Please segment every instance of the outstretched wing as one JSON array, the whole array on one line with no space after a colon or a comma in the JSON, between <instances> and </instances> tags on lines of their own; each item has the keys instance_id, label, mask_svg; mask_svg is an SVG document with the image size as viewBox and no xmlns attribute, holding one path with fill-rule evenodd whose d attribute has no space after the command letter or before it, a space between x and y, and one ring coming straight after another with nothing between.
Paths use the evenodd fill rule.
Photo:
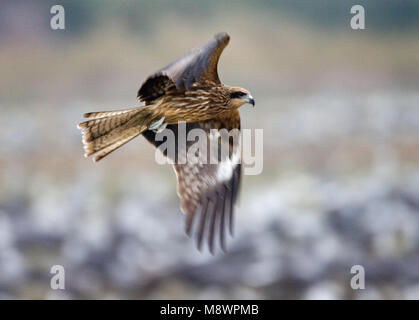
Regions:
<instances>
[{"instance_id":1,"label":"outstretched wing","mask_svg":"<svg viewBox=\"0 0 419 320\"><path fill-rule=\"evenodd\" d=\"M217 67L220 55L229 42L230 36L226 33L219 33L212 40L205 45L194 50L151 75L142 85L138 92L138 99L148 104L165 94L169 89L186 90L190 90L192 86L195 82L210 81L216 83L220 83L217 70Z\"/></svg>"},{"instance_id":2,"label":"outstretched wing","mask_svg":"<svg viewBox=\"0 0 419 320\"><path fill-rule=\"evenodd\" d=\"M190 236L195 231L198 250L202 248L203 240L206 236L211 254L213 251L217 232L221 248L225 251L225 237L227 227L233 235L233 224L234 208L240 185L241 172L240 155L240 117L237 110L232 117L196 123L183 123L175 125L170 125L165 129L173 131L175 139L175 155L164 152L174 163L174 167L178 180L178 194L181 200L181 207L186 216L185 231ZM181 130L186 130L186 138L193 129L200 129L206 139L203 148L198 150L196 147L199 141L188 141L182 146L178 140ZM167 141L156 141L154 131L147 131L142 134L153 144L158 147ZM196 157L194 163L186 155L194 153ZM222 148L227 151L223 155ZM207 153L202 152L206 147Z\"/></svg>"}]
</instances>

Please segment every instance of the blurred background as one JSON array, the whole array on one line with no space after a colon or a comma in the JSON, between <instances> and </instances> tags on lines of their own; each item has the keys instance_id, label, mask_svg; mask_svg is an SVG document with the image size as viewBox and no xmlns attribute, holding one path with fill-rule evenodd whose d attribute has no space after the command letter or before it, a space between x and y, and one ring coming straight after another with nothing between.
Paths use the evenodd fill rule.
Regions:
<instances>
[{"instance_id":1,"label":"blurred background","mask_svg":"<svg viewBox=\"0 0 419 320\"><path fill-rule=\"evenodd\" d=\"M372 0L368 1L285 0L277 1L124 1L74 0L58 1L65 9L65 30L52 30L50 9L57 1L4 1L0 2L0 254L0 298L25 299L370 299L419 299L419 3L413 0L395 1ZM223 83L249 88L257 102L256 108L241 108L242 127L264 129L264 170L259 176L243 176L240 203L236 218L236 236L228 241L228 254L199 253L184 233L183 218L176 193L176 180L172 167L155 164L153 147L140 136L98 164L83 157L81 135L76 127L85 112L138 106L135 93L147 75L210 39L220 31L229 32L231 40L220 61L219 72ZM50 290L50 267L61 264L66 270L65 290ZM366 30L352 30L350 8L356 4L364 5L366 14ZM365 290L352 290L350 268L356 264L365 267Z\"/></svg>"}]
</instances>

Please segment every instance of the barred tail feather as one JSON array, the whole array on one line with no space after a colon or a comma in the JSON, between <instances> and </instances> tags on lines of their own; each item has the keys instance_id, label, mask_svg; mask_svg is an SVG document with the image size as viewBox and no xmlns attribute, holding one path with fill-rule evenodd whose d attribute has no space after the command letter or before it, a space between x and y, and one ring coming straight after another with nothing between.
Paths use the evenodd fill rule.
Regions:
<instances>
[{"instance_id":1,"label":"barred tail feather","mask_svg":"<svg viewBox=\"0 0 419 320\"><path fill-rule=\"evenodd\" d=\"M140 126L138 127L134 127L124 133L124 137L122 137L113 143L99 150L99 152L93 159L94 163L98 161L126 143L130 141L136 137L144 131L147 127L145 126Z\"/></svg>"},{"instance_id":2,"label":"barred tail feather","mask_svg":"<svg viewBox=\"0 0 419 320\"><path fill-rule=\"evenodd\" d=\"M86 118L96 118L96 119L100 118L113 116L131 112L137 110L132 108L130 109L118 110L110 111L92 112L87 113L83 114L83 117Z\"/></svg>"},{"instance_id":3,"label":"barred tail feather","mask_svg":"<svg viewBox=\"0 0 419 320\"><path fill-rule=\"evenodd\" d=\"M141 108L134 108L136 109L123 110L119 111L99 112L86 113L83 117L94 117L94 119L83 122L78 125L78 128L84 130L83 138L85 142L89 142L94 140L110 132L114 129L126 123L132 119L136 115L142 111Z\"/></svg>"},{"instance_id":4,"label":"barred tail feather","mask_svg":"<svg viewBox=\"0 0 419 320\"><path fill-rule=\"evenodd\" d=\"M78 124L78 128L82 130L84 148L86 157L98 153L93 160L96 162L134 138L146 130L152 118L150 113L147 107L142 107L138 108L118 111L100 112L85 113L85 117L95 118Z\"/></svg>"}]
</instances>

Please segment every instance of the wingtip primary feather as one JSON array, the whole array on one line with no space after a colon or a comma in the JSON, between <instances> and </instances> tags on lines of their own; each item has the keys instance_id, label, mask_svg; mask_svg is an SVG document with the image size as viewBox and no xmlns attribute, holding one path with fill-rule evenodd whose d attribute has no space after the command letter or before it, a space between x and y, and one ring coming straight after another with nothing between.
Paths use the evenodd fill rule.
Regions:
<instances>
[{"instance_id":1,"label":"wingtip primary feather","mask_svg":"<svg viewBox=\"0 0 419 320\"><path fill-rule=\"evenodd\" d=\"M216 33L215 38L220 41L225 40L230 40L230 37L228 33L226 32L221 32L217 34Z\"/></svg>"},{"instance_id":2,"label":"wingtip primary feather","mask_svg":"<svg viewBox=\"0 0 419 320\"><path fill-rule=\"evenodd\" d=\"M201 215L199 224L199 228L197 231L197 247L200 252L202 248L206 222L207 218L207 215L209 204L211 200L207 198L205 198L201 210Z\"/></svg>"}]
</instances>

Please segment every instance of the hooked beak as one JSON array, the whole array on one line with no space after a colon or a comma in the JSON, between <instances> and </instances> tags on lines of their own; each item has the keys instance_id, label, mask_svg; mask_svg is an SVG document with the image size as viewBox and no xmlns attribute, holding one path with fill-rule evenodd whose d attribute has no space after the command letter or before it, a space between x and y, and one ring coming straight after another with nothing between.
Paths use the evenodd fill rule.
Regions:
<instances>
[{"instance_id":1,"label":"hooked beak","mask_svg":"<svg viewBox=\"0 0 419 320\"><path fill-rule=\"evenodd\" d=\"M250 95L247 96L245 101L250 104L252 104L253 108L255 106L255 102L254 98Z\"/></svg>"}]
</instances>

